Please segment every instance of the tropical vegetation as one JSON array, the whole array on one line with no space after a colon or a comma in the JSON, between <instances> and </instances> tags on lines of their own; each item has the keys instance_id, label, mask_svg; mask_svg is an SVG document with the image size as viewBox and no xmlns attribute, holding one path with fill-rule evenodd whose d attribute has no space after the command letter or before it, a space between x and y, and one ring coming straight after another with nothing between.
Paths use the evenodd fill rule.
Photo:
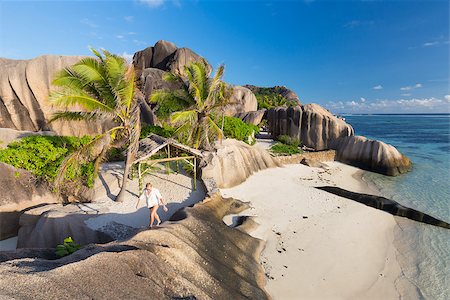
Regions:
<instances>
[{"instance_id":1,"label":"tropical vegetation","mask_svg":"<svg viewBox=\"0 0 450 300\"><path fill-rule=\"evenodd\" d=\"M70 166L82 162L93 161L95 175L98 171L99 164L104 160L109 149L113 147L127 146L127 153L121 190L115 201L123 201L128 182L128 175L135 155L137 151L140 132L140 114L139 103L141 96L135 85L135 73L133 67L128 65L124 58L110 53L104 49L101 53L91 48L96 57L90 57L84 58L74 65L63 70L54 77L53 84L57 89L51 92L49 99L51 103L67 109L54 114L51 121L62 119L64 120L109 121L110 125L107 130L96 136L90 141L66 157L61 164L55 183L59 184ZM68 107L80 107L84 110L77 111L67 110Z\"/></svg>"},{"instance_id":2,"label":"tropical vegetation","mask_svg":"<svg viewBox=\"0 0 450 300\"><path fill-rule=\"evenodd\" d=\"M92 137L86 136L80 138L76 137L48 136L29 136L8 144L5 149L0 149L0 161L21 169L28 170L38 178L53 183L57 176L59 168L64 160L71 154L92 141ZM65 181L81 183L89 187L93 187L94 177L94 166L93 162L86 162L77 166L73 165L67 168L64 178Z\"/></svg>"},{"instance_id":3,"label":"tropical vegetation","mask_svg":"<svg viewBox=\"0 0 450 300\"><path fill-rule=\"evenodd\" d=\"M225 84L222 80L224 72L224 65L220 66L216 71L214 77L210 78L210 67L204 59L200 61L194 62L185 67L186 78L176 74L168 73L164 76L165 80L178 83L182 88L174 91L159 90L152 93L150 101L159 105L158 111L164 106L164 114L168 116L170 123L176 127L174 134L180 141L196 148L210 149L212 141L223 138L223 134L219 125L215 122L214 117L226 103L231 94L232 89Z\"/></svg>"},{"instance_id":4,"label":"tropical vegetation","mask_svg":"<svg viewBox=\"0 0 450 300\"><path fill-rule=\"evenodd\" d=\"M174 128L168 125L163 126L163 127L156 125L146 125L141 128L140 139L142 139L148 137L151 133L167 138L172 137L176 130L176 128Z\"/></svg>"},{"instance_id":5,"label":"tropical vegetation","mask_svg":"<svg viewBox=\"0 0 450 300\"><path fill-rule=\"evenodd\" d=\"M275 144L270 148L270 150L271 152L278 155L291 155L300 153L304 152L297 146L289 145L279 142Z\"/></svg>"},{"instance_id":6,"label":"tropical vegetation","mask_svg":"<svg viewBox=\"0 0 450 300\"><path fill-rule=\"evenodd\" d=\"M80 245L76 244L74 240L70 236L66 238L65 238L63 242L63 244L57 245L56 248L55 254L60 257L63 257L73 253L80 249Z\"/></svg>"},{"instance_id":7,"label":"tropical vegetation","mask_svg":"<svg viewBox=\"0 0 450 300\"><path fill-rule=\"evenodd\" d=\"M278 141L277 143L273 145L270 149L271 152L278 155L291 155L300 153L304 152L298 147L301 145L301 141L297 138L288 136L289 135L281 135L276 138Z\"/></svg>"},{"instance_id":8,"label":"tropical vegetation","mask_svg":"<svg viewBox=\"0 0 450 300\"><path fill-rule=\"evenodd\" d=\"M257 90L254 90L254 93L257 99L258 105L258 109L268 109L281 106L285 106L289 107L296 106L300 103L296 100L290 99L291 100L286 99L278 90L278 87L270 88L258 87Z\"/></svg>"},{"instance_id":9,"label":"tropical vegetation","mask_svg":"<svg viewBox=\"0 0 450 300\"><path fill-rule=\"evenodd\" d=\"M239 118L227 116L223 117L223 134L227 137L232 138L246 142L248 144L253 145L255 142L255 134L259 133L259 127L251 124L246 123ZM221 120L219 120L220 125Z\"/></svg>"}]
</instances>

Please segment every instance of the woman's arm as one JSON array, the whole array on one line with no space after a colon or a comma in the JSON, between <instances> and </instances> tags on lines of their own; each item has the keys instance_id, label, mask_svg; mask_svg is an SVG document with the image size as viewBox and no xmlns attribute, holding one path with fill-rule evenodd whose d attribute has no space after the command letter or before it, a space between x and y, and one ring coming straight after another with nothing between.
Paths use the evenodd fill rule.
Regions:
<instances>
[{"instance_id":1,"label":"woman's arm","mask_svg":"<svg viewBox=\"0 0 450 300\"><path fill-rule=\"evenodd\" d=\"M145 191L138 197L137 205L136 203L136 208L138 208L138 206L141 200L141 198L143 198Z\"/></svg>"}]
</instances>

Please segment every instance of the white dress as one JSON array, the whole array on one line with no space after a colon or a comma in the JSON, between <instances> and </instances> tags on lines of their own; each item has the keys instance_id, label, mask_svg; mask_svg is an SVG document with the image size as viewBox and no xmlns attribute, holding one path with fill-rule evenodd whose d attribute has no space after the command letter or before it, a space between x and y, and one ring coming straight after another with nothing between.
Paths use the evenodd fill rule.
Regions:
<instances>
[{"instance_id":1,"label":"white dress","mask_svg":"<svg viewBox=\"0 0 450 300\"><path fill-rule=\"evenodd\" d=\"M140 197L138 198L141 200L146 200L146 204L148 208L150 208L156 205L158 205L160 204L160 200L162 197L158 189L154 188L152 188L152 191L148 194L146 189L144 189Z\"/></svg>"}]
</instances>

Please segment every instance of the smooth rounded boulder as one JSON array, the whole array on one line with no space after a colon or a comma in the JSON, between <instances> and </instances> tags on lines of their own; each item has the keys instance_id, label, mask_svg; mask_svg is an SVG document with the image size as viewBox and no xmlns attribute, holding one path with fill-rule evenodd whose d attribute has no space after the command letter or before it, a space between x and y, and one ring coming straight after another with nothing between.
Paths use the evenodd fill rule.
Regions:
<instances>
[{"instance_id":1,"label":"smooth rounded boulder","mask_svg":"<svg viewBox=\"0 0 450 300\"><path fill-rule=\"evenodd\" d=\"M351 136L347 137L343 137L334 141L331 148L336 150L336 160L345 163L367 170L386 175L395 176L408 172L412 168L412 163L407 157L402 154L393 146L380 141L367 139L366 137L360 136Z\"/></svg>"},{"instance_id":2,"label":"smooth rounded boulder","mask_svg":"<svg viewBox=\"0 0 450 300\"><path fill-rule=\"evenodd\" d=\"M84 56L68 56L44 55L28 60L18 60L4 59L0 60L0 127L9 128L22 131L31 131L50 130L62 135L71 135L80 136L88 134L97 134L107 125L95 122L65 121L58 120L49 124L48 120L52 117L54 112L61 110L61 108L55 106L48 102L48 95L52 87L51 83L56 73L64 68L72 65L79 61Z\"/></svg>"},{"instance_id":3,"label":"smooth rounded boulder","mask_svg":"<svg viewBox=\"0 0 450 300\"><path fill-rule=\"evenodd\" d=\"M287 107L279 107L271 109L267 112L267 116L269 131L275 138L281 135L287 135L291 137L299 139L303 145L318 150L324 150L331 149L330 145L337 139L344 136L352 136L354 132L353 128L343 120L333 116L330 112L319 105L315 104L308 104L303 106Z\"/></svg>"}]
</instances>

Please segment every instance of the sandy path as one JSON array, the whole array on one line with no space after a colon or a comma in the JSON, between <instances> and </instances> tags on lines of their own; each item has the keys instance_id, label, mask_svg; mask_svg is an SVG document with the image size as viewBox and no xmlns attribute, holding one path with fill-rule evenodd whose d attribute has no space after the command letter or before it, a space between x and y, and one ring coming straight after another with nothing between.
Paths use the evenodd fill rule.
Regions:
<instances>
[{"instance_id":1,"label":"sandy path","mask_svg":"<svg viewBox=\"0 0 450 300\"><path fill-rule=\"evenodd\" d=\"M252 202L253 208L242 215L254 215L260 225L252 234L267 241L261 259L267 274L267 291L276 299L398 299L401 281L401 270L396 258L397 251L393 245L393 229L396 224L394 217L388 214L341 197L313 188L313 186L336 185L353 191L372 193L367 186L356 178L357 169L343 164L332 162L328 171L299 165L293 165L261 171L255 174L242 184L234 188L221 190L223 195Z\"/></svg>"}]
</instances>

